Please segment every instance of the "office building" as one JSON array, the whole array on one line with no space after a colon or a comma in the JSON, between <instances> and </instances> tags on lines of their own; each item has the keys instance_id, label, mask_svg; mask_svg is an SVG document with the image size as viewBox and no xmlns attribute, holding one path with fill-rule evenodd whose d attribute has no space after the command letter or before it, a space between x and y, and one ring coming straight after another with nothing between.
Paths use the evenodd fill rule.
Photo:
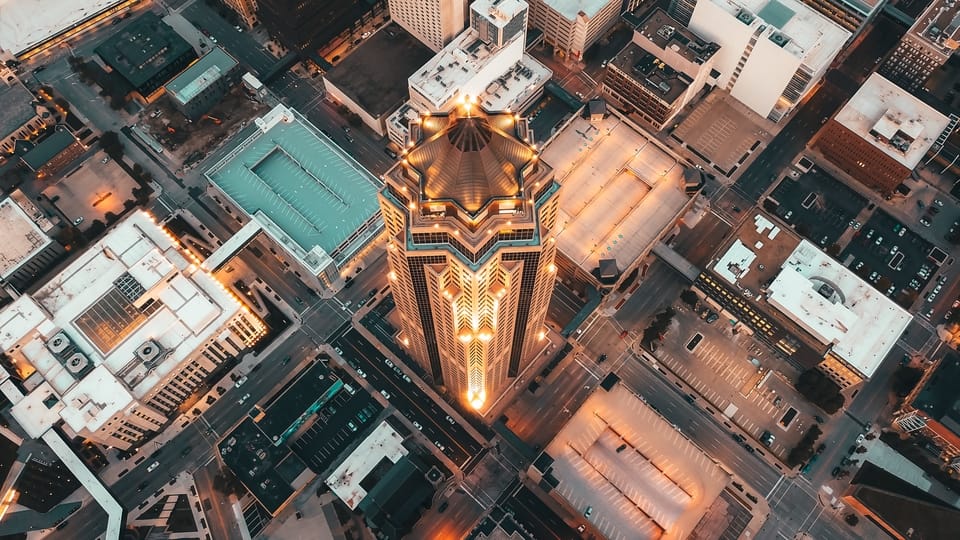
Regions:
<instances>
[{"instance_id":1,"label":"office building","mask_svg":"<svg viewBox=\"0 0 960 540\"><path fill-rule=\"evenodd\" d=\"M387 9L385 0L360 1L356 0L257 0L259 19L270 34L287 48L308 56L315 55L317 49L327 44L339 36L347 37L362 24Z\"/></svg>"},{"instance_id":2,"label":"office building","mask_svg":"<svg viewBox=\"0 0 960 540\"><path fill-rule=\"evenodd\" d=\"M257 0L223 0L226 5L235 12L246 27L250 30L259 23L257 16Z\"/></svg>"},{"instance_id":3,"label":"office building","mask_svg":"<svg viewBox=\"0 0 960 540\"><path fill-rule=\"evenodd\" d=\"M23 295L0 311L0 346L9 360L0 376L10 381L0 387L13 404L11 414L32 438L37 438L54 426L62 426L70 436L80 436L104 445L126 450L138 444L182 412L181 406L222 362L245 351L262 336L266 328L244 305L188 254L180 251L177 241L143 212L135 212L115 226L111 231L35 292Z\"/></svg>"},{"instance_id":4,"label":"office building","mask_svg":"<svg viewBox=\"0 0 960 540\"><path fill-rule=\"evenodd\" d=\"M545 44L551 46L557 55L579 61L588 48L601 38L617 21L624 3L623 0L530 0L530 26L542 30ZM639 0L628 0L627 10L631 11L637 7Z\"/></svg>"},{"instance_id":5,"label":"office building","mask_svg":"<svg viewBox=\"0 0 960 540\"><path fill-rule=\"evenodd\" d=\"M717 87L725 90L760 116L778 123L811 92L825 73L852 33L798 0L702 0L696 3L688 27L696 34L719 45L714 65L719 74Z\"/></svg>"},{"instance_id":6,"label":"office building","mask_svg":"<svg viewBox=\"0 0 960 540\"><path fill-rule=\"evenodd\" d=\"M216 269L255 235L264 232L278 249L271 248L271 254L298 278L320 291L331 291L343 287L355 258L378 237L383 227L376 200L378 181L342 149L296 111L279 105L239 132L229 144L233 149L204 173L213 188L212 198L245 226L234 237L203 263L207 268Z\"/></svg>"},{"instance_id":7,"label":"office building","mask_svg":"<svg viewBox=\"0 0 960 540\"><path fill-rule=\"evenodd\" d=\"M215 46L202 57L165 85L165 89L174 107L191 120L197 120L219 102L230 89L239 79L241 70L237 61L219 46Z\"/></svg>"},{"instance_id":8,"label":"office building","mask_svg":"<svg viewBox=\"0 0 960 540\"><path fill-rule=\"evenodd\" d=\"M955 391L960 382L960 356L951 351L927 367L921 379L904 400L898 411L894 413L893 427L920 440L930 441L936 448L936 454L944 462L960 473L960 399Z\"/></svg>"},{"instance_id":9,"label":"office building","mask_svg":"<svg viewBox=\"0 0 960 540\"><path fill-rule=\"evenodd\" d=\"M632 14L625 14L625 20L636 22L633 40L608 62L602 88L603 96L629 116L636 116L657 131L666 127L679 112L697 96L708 82L712 80L713 58L720 46L701 39L658 7L642 20L634 19Z\"/></svg>"},{"instance_id":10,"label":"office building","mask_svg":"<svg viewBox=\"0 0 960 540\"><path fill-rule=\"evenodd\" d=\"M758 339L764 341L804 369L817 368L844 389L853 387L872 377L892 349L912 319L910 314L869 283L809 242L758 213L750 220L744 222L695 284L712 299L707 302L736 326L747 325Z\"/></svg>"},{"instance_id":11,"label":"office building","mask_svg":"<svg viewBox=\"0 0 960 540\"><path fill-rule=\"evenodd\" d=\"M886 537L897 540L936 539L945 539L954 537L960 525L960 512L956 505L956 495L952 491L942 495L930 487L931 481L926 473L918 483L897 476L903 473L897 469L886 470L870 461L865 461L855 474L848 487L842 494L842 502L886 533Z\"/></svg>"},{"instance_id":12,"label":"office building","mask_svg":"<svg viewBox=\"0 0 960 540\"><path fill-rule=\"evenodd\" d=\"M435 52L440 50L465 28L467 22L468 0L387 0L391 19L402 27L413 36Z\"/></svg>"},{"instance_id":13,"label":"office building","mask_svg":"<svg viewBox=\"0 0 960 540\"><path fill-rule=\"evenodd\" d=\"M94 50L101 60L129 84L133 96L148 103L162 96L162 86L198 58L191 45L178 34L156 14L148 11L103 42Z\"/></svg>"},{"instance_id":14,"label":"office building","mask_svg":"<svg viewBox=\"0 0 960 540\"><path fill-rule=\"evenodd\" d=\"M923 87L932 73L946 62L960 45L960 4L954 0L934 0L917 19L901 40L897 47L878 70L883 76L911 92Z\"/></svg>"},{"instance_id":15,"label":"office building","mask_svg":"<svg viewBox=\"0 0 960 540\"><path fill-rule=\"evenodd\" d=\"M816 137L813 146L836 166L867 187L887 195L892 194L900 183L907 179L930 149L941 139L945 140L956 123L881 75L873 73L857 92L835 116L826 123Z\"/></svg>"},{"instance_id":16,"label":"office building","mask_svg":"<svg viewBox=\"0 0 960 540\"><path fill-rule=\"evenodd\" d=\"M527 4L522 0L475 0L471 6L470 26L408 79L410 100L388 119L387 128L391 141L402 147L406 142L408 123L417 120L421 112L448 111L464 96L472 96L484 109L496 111L506 110L517 111L523 110L541 94L543 87L552 76L552 71L524 51L526 36Z\"/></svg>"},{"instance_id":17,"label":"office building","mask_svg":"<svg viewBox=\"0 0 960 540\"><path fill-rule=\"evenodd\" d=\"M55 226L38 207L18 189L0 203L0 228L3 232L4 241L0 246L0 284L21 291L33 284L40 276L61 260L65 252L64 247L47 235Z\"/></svg>"},{"instance_id":18,"label":"office building","mask_svg":"<svg viewBox=\"0 0 960 540\"><path fill-rule=\"evenodd\" d=\"M400 314L401 342L434 381L477 410L485 411L524 369L544 335L544 321L555 277L554 259L556 248L553 229L557 221L559 184L553 179L553 170L539 158L531 144L526 120L515 114L489 112L467 99L449 112L422 115L418 122L411 123L410 146L402 161L388 172L379 197L387 233L391 288Z\"/></svg>"}]
</instances>

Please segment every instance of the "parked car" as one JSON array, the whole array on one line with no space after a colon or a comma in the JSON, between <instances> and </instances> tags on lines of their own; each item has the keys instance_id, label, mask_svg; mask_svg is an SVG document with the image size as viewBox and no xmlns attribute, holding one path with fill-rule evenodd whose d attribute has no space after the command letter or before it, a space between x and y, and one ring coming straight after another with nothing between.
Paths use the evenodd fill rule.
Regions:
<instances>
[{"instance_id":1,"label":"parked car","mask_svg":"<svg viewBox=\"0 0 960 540\"><path fill-rule=\"evenodd\" d=\"M760 438L760 443L767 447L771 447L776 437L769 431L764 431Z\"/></svg>"},{"instance_id":2,"label":"parked car","mask_svg":"<svg viewBox=\"0 0 960 540\"><path fill-rule=\"evenodd\" d=\"M713 311L710 311L705 320L708 324L711 324L719 319L719 314Z\"/></svg>"}]
</instances>

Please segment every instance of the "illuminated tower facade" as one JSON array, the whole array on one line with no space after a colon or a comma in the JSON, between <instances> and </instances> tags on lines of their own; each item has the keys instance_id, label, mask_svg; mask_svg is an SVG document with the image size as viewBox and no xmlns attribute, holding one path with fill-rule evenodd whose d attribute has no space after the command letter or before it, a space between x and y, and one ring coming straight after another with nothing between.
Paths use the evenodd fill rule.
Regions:
<instances>
[{"instance_id":1,"label":"illuminated tower facade","mask_svg":"<svg viewBox=\"0 0 960 540\"><path fill-rule=\"evenodd\" d=\"M388 172L379 197L388 238L391 287L401 319L401 341L434 379L479 411L485 411L535 355L536 345L544 338L544 321L556 272L554 227L557 219L559 186L550 167L540 161L525 119L509 112L487 113L467 98L447 114L424 114L411 125L408 147L399 163Z\"/></svg>"}]
</instances>

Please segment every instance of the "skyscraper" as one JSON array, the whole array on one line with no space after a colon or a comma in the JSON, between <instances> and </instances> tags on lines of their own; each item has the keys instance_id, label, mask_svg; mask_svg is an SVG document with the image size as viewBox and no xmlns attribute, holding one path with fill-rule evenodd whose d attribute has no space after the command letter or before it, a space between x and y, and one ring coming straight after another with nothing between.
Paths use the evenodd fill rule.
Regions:
<instances>
[{"instance_id":1,"label":"skyscraper","mask_svg":"<svg viewBox=\"0 0 960 540\"><path fill-rule=\"evenodd\" d=\"M391 19L435 52L440 50L465 28L467 21L468 0L388 0Z\"/></svg>"},{"instance_id":2,"label":"skyscraper","mask_svg":"<svg viewBox=\"0 0 960 540\"><path fill-rule=\"evenodd\" d=\"M401 340L418 363L439 383L478 410L483 410L517 377L544 335L544 321L556 272L554 227L557 219L559 185L554 179L552 168L540 161L525 119L509 112L489 113L466 97L448 113L423 115L411 125L408 147L401 162L388 172L379 198L387 232L391 285L401 319Z\"/></svg>"}]
</instances>

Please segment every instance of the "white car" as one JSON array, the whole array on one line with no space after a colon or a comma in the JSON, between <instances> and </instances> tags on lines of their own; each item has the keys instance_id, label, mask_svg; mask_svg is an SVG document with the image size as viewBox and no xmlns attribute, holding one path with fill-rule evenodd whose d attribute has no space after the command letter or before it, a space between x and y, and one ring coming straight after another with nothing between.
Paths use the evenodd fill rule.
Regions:
<instances>
[{"instance_id":1,"label":"white car","mask_svg":"<svg viewBox=\"0 0 960 540\"><path fill-rule=\"evenodd\" d=\"M418 430L422 431L423 427L422 426L419 422L415 421L412 422L412 423L414 427Z\"/></svg>"},{"instance_id":2,"label":"white car","mask_svg":"<svg viewBox=\"0 0 960 540\"><path fill-rule=\"evenodd\" d=\"M385 390L381 390L380 393L385 399L389 400L390 398L390 394Z\"/></svg>"},{"instance_id":3,"label":"white car","mask_svg":"<svg viewBox=\"0 0 960 540\"><path fill-rule=\"evenodd\" d=\"M148 466L147 471L148 473L153 471L158 468L160 464L159 463L158 461L154 461L151 465Z\"/></svg>"},{"instance_id":4,"label":"white car","mask_svg":"<svg viewBox=\"0 0 960 540\"><path fill-rule=\"evenodd\" d=\"M334 349L337 354L342 356L343 355L343 351L339 347L335 347Z\"/></svg>"},{"instance_id":5,"label":"white car","mask_svg":"<svg viewBox=\"0 0 960 540\"><path fill-rule=\"evenodd\" d=\"M238 400L238 404L243 405L246 401L246 400L250 398L250 394L248 393L246 394Z\"/></svg>"},{"instance_id":6,"label":"white car","mask_svg":"<svg viewBox=\"0 0 960 540\"><path fill-rule=\"evenodd\" d=\"M445 450L445 446L438 441L434 441L434 443L439 450L443 451Z\"/></svg>"},{"instance_id":7,"label":"white car","mask_svg":"<svg viewBox=\"0 0 960 540\"><path fill-rule=\"evenodd\" d=\"M248 379L247 376L242 377L236 381L235 386L237 388L241 387Z\"/></svg>"},{"instance_id":8,"label":"white car","mask_svg":"<svg viewBox=\"0 0 960 540\"><path fill-rule=\"evenodd\" d=\"M394 365L391 360L387 359L384 359L385 364L393 369Z\"/></svg>"},{"instance_id":9,"label":"white car","mask_svg":"<svg viewBox=\"0 0 960 540\"><path fill-rule=\"evenodd\" d=\"M365 379L367 376L365 372L362 369L358 368L356 370L357 373L360 377Z\"/></svg>"}]
</instances>

